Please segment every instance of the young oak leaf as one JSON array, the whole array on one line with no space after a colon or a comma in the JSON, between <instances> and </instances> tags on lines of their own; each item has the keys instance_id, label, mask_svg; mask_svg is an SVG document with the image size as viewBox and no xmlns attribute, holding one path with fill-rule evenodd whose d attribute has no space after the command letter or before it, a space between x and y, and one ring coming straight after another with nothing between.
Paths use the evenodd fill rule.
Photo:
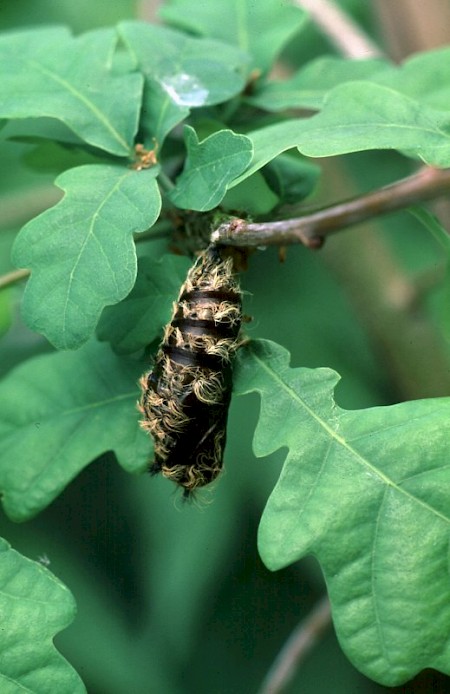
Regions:
<instances>
[{"instance_id":1,"label":"young oak leaf","mask_svg":"<svg viewBox=\"0 0 450 694\"><path fill-rule=\"evenodd\" d=\"M75 38L63 26L4 34L0 39L0 118L52 118L62 122L81 139L90 144L119 156L128 156L137 130L143 86L143 77L136 73L115 74L112 65L112 55L117 43L117 35L113 29L103 29L90 32Z\"/></svg>"},{"instance_id":2,"label":"young oak leaf","mask_svg":"<svg viewBox=\"0 0 450 694\"><path fill-rule=\"evenodd\" d=\"M356 666L368 676L387 686L400 684L428 666L450 675L450 588L448 554L450 535L450 398L423 400L357 411L344 411L333 401L333 391L340 377L330 369L289 368L289 352L269 341L253 341L239 353L235 389L241 394L256 391L261 395L261 413L254 441L255 455L267 455L283 446L290 449L282 473L263 514L259 530L259 550L264 563L274 571L312 553L322 566L331 599L335 628L343 649Z\"/></svg>"},{"instance_id":3,"label":"young oak leaf","mask_svg":"<svg viewBox=\"0 0 450 694\"><path fill-rule=\"evenodd\" d=\"M22 556L10 547L6 541L0 538L0 610L2 617L2 626L0 630L0 690L5 693L22 692L39 692L46 694L57 692L64 694L84 694L86 690L80 678L70 665L56 649L52 642L54 636L71 623L75 615L76 607L73 597L66 587L45 567Z\"/></svg>"},{"instance_id":4,"label":"young oak leaf","mask_svg":"<svg viewBox=\"0 0 450 694\"><path fill-rule=\"evenodd\" d=\"M134 285L137 269L136 253L132 233L143 231L152 226L159 215L161 200L156 180L157 168L139 171L113 165L85 165L66 171L56 179L57 185L67 193L57 205L27 223L18 236L13 249L13 262L19 267L30 268L32 273L25 291L23 301L23 317L30 328L45 335L54 346L61 349L75 349L89 339L105 306L119 302L128 294Z\"/></svg>"},{"instance_id":5,"label":"young oak leaf","mask_svg":"<svg viewBox=\"0 0 450 694\"><path fill-rule=\"evenodd\" d=\"M189 0L170 0L165 2L159 11L160 16L167 22L193 33L222 40L229 44L236 45L251 54L252 60L249 69L268 71L283 48L305 24L306 14L301 8L295 7L287 0L264 0L264 2L255 2L251 0L236 0L232 3L219 2L211 3L189 3Z\"/></svg>"},{"instance_id":6,"label":"young oak leaf","mask_svg":"<svg viewBox=\"0 0 450 694\"><path fill-rule=\"evenodd\" d=\"M447 67L450 59L450 46L442 46L435 49L417 53L407 57L402 64L393 66L372 78L377 83L395 89L434 108L449 112L450 86Z\"/></svg>"},{"instance_id":7,"label":"young oak leaf","mask_svg":"<svg viewBox=\"0 0 450 694\"><path fill-rule=\"evenodd\" d=\"M141 363L116 357L107 345L90 342L77 351L54 353L33 358L16 368L4 378L0 386L0 486L4 510L12 520L22 521L30 518L47 506L86 465L106 451L114 451L120 465L129 472L140 472L146 469L150 446L149 439L139 428L136 405L139 395L137 381L143 370Z\"/></svg>"},{"instance_id":8,"label":"young oak leaf","mask_svg":"<svg viewBox=\"0 0 450 694\"><path fill-rule=\"evenodd\" d=\"M273 112L296 108L318 110L322 108L326 96L332 88L340 84L357 80L371 79L374 75L383 74L390 63L379 58L375 59L357 60L325 56L313 60L303 66L289 79L279 80L269 80L255 89L254 93L246 97L246 101L262 109Z\"/></svg>"},{"instance_id":9,"label":"young oak leaf","mask_svg":"<svg viewBox=\"0 0 450 694\"><path fill-rule=\"evenodd\" d=\"M394 89L373 83L361 81L354 81L337 85L326 95L322 110L311 117L289 119L245 133L254 147L254 156L248 168L231 182L230 188L234 187L264 166L282 152L295 147L304 155L310 157L336 156L359 151L392 149L435 166L450 167L450 136L448 131L449 119L448 114L430 107L425 103L409 97Z\"/></svg>"},{"instance_id":10,"label":"young oak leaf","mask_svg":"<svg viewBox=\"0 0 450 694\"><path fill-rule=\"evenodd\" d=\"M160 148L167 134L188 115L191 109L221 103L240 93L245 85L243 70L248 61L248 56L236 47L212 39L196 38L169 28L136 21L129 21L118 24L118 31L145 80L144 100L141 127L149 137L153 137Z\"/></svg>"},{"instance_id":11,"label":"young oak leaf","mask_svg":"<svg viewBox=\"0 0 450 694\"><path fill-rule=\"evenodd\" d=\"M98 324L97 335L100 340L108 340L117 353L129 354L145 348L159 336L170 315L172 304L176 298L192 262L186 257L171 255L157 261L148 255L138 260L138 273L136 282L130 294L119 304L105 308Z\"/></svg>"},{"instance_id":12,"label":"young oak leaf","mask_svg":"<svg viewBox=\"0 0 450 694\"><path fill-rule=\"evenodd\" d=\"M307 156L321 157L374 149L395 149L432 165L443 167L450 166L450 155L449 114L430 107L426 103L403 94L398 90L373 83L361 81L356 81L339 85L330 91L325 100L322 111L304 122L299 131L300 137L297 144L300 151Z\"/></svg>"},{"instance_id":13,"label":"young oak leaf","mask_svg":"<svg viewBox=\"0 0 450 694\"><path fill-rule=\"evenodd\" d=\"M244 171L252 160L253 148L251 141L246 136L236 134L229 130L221 130L212 134L200 143L194 128L185 125L184 131L187 153L186 163L182 173L177 179L175 188L170 196L173 203L181 208L202 211L210 210L217 206L223 198L231 181Z\"/></svg>"}]
</instances>

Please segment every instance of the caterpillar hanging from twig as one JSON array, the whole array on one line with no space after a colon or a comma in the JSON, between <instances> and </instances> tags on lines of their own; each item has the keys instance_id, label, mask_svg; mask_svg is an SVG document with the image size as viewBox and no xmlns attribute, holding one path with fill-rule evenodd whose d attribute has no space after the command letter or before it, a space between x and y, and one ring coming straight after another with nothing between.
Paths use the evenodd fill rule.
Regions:
<instances>
[{"instance_id":1,"label":"caterpillar hanging from twig","mask_svg":"<svg viewBox=\"0 0 450 694\"><path fill-rule=\"evenodd\" d=\"M240 287L233 273L233 262L231 258L223 258L219 247L211 244L200 256L189 272L175 303L170 323L166 326L163 339L155 359L153 370L141 378L142 394L139 407L144 417L140 424L154 439L154 461L149 469L152 474L161 473L182 487L186 498L197 488L212 482L222 470L224 448L226 440L226 424L232 388L232 361L239 344L239 335L242 317Z\"/></svg>"}]
</instances>

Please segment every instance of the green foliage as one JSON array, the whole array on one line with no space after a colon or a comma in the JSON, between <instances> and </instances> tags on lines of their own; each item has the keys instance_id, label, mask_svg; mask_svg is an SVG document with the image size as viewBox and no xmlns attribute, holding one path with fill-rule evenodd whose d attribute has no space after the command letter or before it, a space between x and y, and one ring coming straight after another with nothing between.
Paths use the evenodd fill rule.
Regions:
<instances>
[{"instance_id":1,"label":"green foliage","mask_svg":"<svg viewBox=\"0 0 450 694\"><path fill-rule=\"evenodd\" d=\"M56 184L67 192L65 198L57 205L33 220L23 228L15 244L12 258L18 266L31 268L32 272L23 301L24 319L31 328L42 333L59 349L77 348L87 340L95 328L102 310L106 305L118 302L129 293L135 283L137 263L132 233L141 232L152 226L159 214L161 201L155 178L157 169L137 172L123 167L100 165L88 165L69 170L56 179Z\"/></svg>"},{"instance_id":2,"label":"green foliage","mask_svg":"<svg viewBox=\"0 0 450 694\"><path fill-rule=\"evenodd\" d=\"M6 694L14 694L19 691L37 692L50 694L56 690L62 694L81 694L86 691L79 677L66 661L55 649L52 642L54 635L67 626L73 619L75 612L75 604L72 596L64 585L43 566L26 559L12 549L4 540L0 540L0 584L1 590L0 607L2 615L2 622L0 652L0 680L2 692Z\"/></svg>"},{"instance_id":3,"label":"green foliage","mask_svg":"<svg viewBox=\"0 0 450 694\"><path fill-rule=\"evenodd\" d=\"M430 666L449 673L450 625L450 600L447 551L450 523L446 480L448 475L450 399L414 401L392 406L350 412L339 408L333 400L333 391L340 376L329 369L289 369L289 353L275 344L256 340L240 352L236 387L241 394L256 391L261 395L261 412L254 440L254 452L262 457L286 445L290 449L285 466L263 514L259 531L259 549L262 559L270 569L277 570L309 554L314 554L322 566L333 606L334 622L341 645L357 666L369 676L390 686L400 683L422 669ZM288 413L281 421L276 412Z\"/></svg>"},{"instance_id":4,"label":"green foliage","mask_svg":"<svg viewBox=\"0 0 450 694\"><path fill-rule=\"evenodd\" d=\"M118 30L145 79L146 90L144 94L142 127L160 146L168 133L189 114L191 108L211 105L223 102L239 93L244 86L244 78L237 70L244 67L248 60L247 55L228 45L207 39L195 39L174 30L137 22L129 22L119 25Z\"/></svg>"},{"instance_id":5,"label":"green foliage","mask_svg":"<svg viewBox=\"0 0 450 694\"><path fill-rule=\"evenodd\" d=\"M444 167L450 165L450 137L446 130L448 115L441 113L388 88L358 81L340 85L331 91L320 113L305 120L293 119L279 122L247 133L254 146L254 157L244 176L249 175L263 166L283 151L296 147L305 155L315 157L332 156L373 149L398 149L411 156L419 158L428 163ZM234 183L238 182L244 177L240 176Z\"/></svg>"},{"instance_id":6,"label":"green foliage","mask_svg":"<svg viewBox=\"0 0 450 694\"><path fill-rule=\"evenodd\" d=\"M353 154L345 160L366 189L404 175L419 162L450 167L448 47L418 55L397 66L385 60L354 61L327 55L315 59L314 35L304 13L285 0L196 3L191 0L167 0L159 12L167 26L131 20L131 2L123 0L123 22L74 37L65 27L20 30L0 35L0 157L7 236L0 239L0 272L10 272L9 247L14 265L31 271L23 296L17 286L0 291L1 369L17 363L0 383L0 483L3 507L10 520L49 517L47 532L85 611L65 639L95 693L148 692L149 681L166 694L191 691L252 691L267 669L269 660L322 587L318 570L297 560L311 554L318 559L329 591L338 639L351 662L362 672L387 686L403 682L427 666L450 674L448 564L449 398L434 399L358 409L362 403L388 403L400 398L386 372L393 364L377 362L363 328L322 260L300 249L291 250L283 267L270 252L254 254L242 279L245 310L256 319L244 329L250 340L239 353L235 393L261 393L261 409L253 446L257 456L272 456L262 464L250 458L250 437L258 413L246 399L233 399L225 474L213 505L174 509L168 483L116 473L114 503L106 500L108 484L91 490L91 519L86 515L88 490L81 488L73 516L97 538L101 503L124 530L112 549L106 589L99 585L100 570L71 555L56 510L83 480L93 480L104 462L116 459L125 473L145 472L153 444L138 426L138 378L151 368L151 357L191 261L167 251L199 247L215 221L234 214L250 219L285 218L321 184L320 157ZM8 627L0 630L0 677L5 691L82 692L84 686L50 641L74 616L73 599L46 568L19 555L1 542L2 611ZM396 246L400 263L428 271L448 262L448 236L429 211L414 211L422 226L396 221L406 232ZM404 311L417 311L418 326L437 324L441 337L449 334L447 302L419 301L414 295ZM306 59L289 78L274 78L277 58L288 55L291 42ZM344 689L359 691L360 676L330 648ZM253 526L270 494L259 529L259 555L276 576L265 572L254 550ZM65 196L49 210L49 170ZM115 584L118 546L124 568L117 602L109 597ZM335 404L332 394L340 376L325 363L341 372L345 410ZM325 667L318 663L310 690L302 679L302 692L315 692ZM243 645L228 632L242 619ZM290 369L287 345L296 361L314 368ZM278 482L279 449L289 449ZM15 539L25 553L37 551L23 543L23 530ZM261 655L253 659L255 638L263 638ZM256 339L258 335L277 338L284 346ZM20 298L25 327L14 312ZM110 9L91 25L102 27ZM326 184L325 202L336 199ZM107 665L99 676L96 659ZM60 16L48 11L47 24ZM281 589L285 600L275 609ZM448 297L448 271L443 292Z\"/></svg>"},{"instance_id":7,"label":"green foliage","mask_svg":"<svg viewBox=\"0 0 450 694\"><path fill-rule=\"evenodd\" d=\"M120 156L128 156L136 130L143 79L139 74L115 74L112 62L113 52L117 43L117 34L111 29L91 32L74 39L64 27L5 34L0 42L0 88L2 95L0 118L53 118L63 123L83 141ZM46 135L51 138L51 128Z\"/></svg>"},{"instance_id":8,"label":"green foliage","mask_svg":"<svg viewBox=\"0 0 450 694\"><path fill-rule=\"evenodd\" d=\"M16 368L0 385L0 457L2 461L0 481L4 509L13 520L21 521L31 517L47 506L83 468L103 452L114 450L119 463L130 472L144 471L149 451L148 438L138 429L135 405L138 395L136 382L142 368L139 363L122 360L115 356L108 347L91 343L76 352L53 354L37 357Z\"/></svg>"},{"instance_id":9,"label":"green foliage","mask_svg":"<svg viewBox=\"0 0 450 694\"><path fill-rule=\"evenodd\" d=\"M306 108L317 110L322 108L327 95L332 89L340 84L357 80L367 80L383 71L386 63L379 59L371 59L354 61L328 56L312 61L297 71L291 78L281 81L267 81L257 85L255 92L248 100L252 104L269 111L281 111L291 108Z\"/></svg>"},{"instance_id":10,"label":"green foliage","mask_svg":"<svg viewBox=\"0 0 450 694\"><path fill-rule=\"evenodd\" d=\"M447 112L450 93L446 64L450 57L450 50L447 46L423 53L419 53L405 60L401 66L392 66L371 78L376 82L398 90L402 93L411 97L422 101L431 107Z\"/></svg>"},{"instance_id":11,"label":"green foliage","mask_svg":"<svg viewBox=\"0 0 450 694\"><path fill-rule=\"evenodd\" d=\"M169 255L157 261L150 257L142 257L138 262L138 275L137 280L132 290L125 300L114 306L108 307L104 310L98 326L97 333L99 339L109 341L117 353L130 354L143 349L159 337L162 326L167 322L167 316L170 315L172 303L178 294L179 288L183 282L190 264L186 258Z\"/></svg>"},{"instance_id":12,"label":"green foliage","mask_svg":"<svg viewBox=\"0 0 450 694\"><path fill-rule=\"evenodd\" d=\"M289 154L282 154L271 161L263 170L263 174L271 189L278 194L280 199L287 203L295 204L307 197L314 189L320 175L320 169L306 160L297 156Z\"/></svg>"},{"instance_id":13,"label":"green foliage","mask_svg":"<svg viewBox=\"0 0 450 694\"><path fill-rule=\"evenodd\" d=\"M186 125L185 130L185 139L187 151L186 163L183 172L178 178L176 187L171 196L171 201L181 208L203 211L207 211L217 207L225 195L228 184L246 169L252 159L253 149L251 141L243 135L235 135L231 130L221 130L211 135L200 143L194 129Z\"/></svg>"},{"instance_id":14,"label":"green foliage","mask_svg":"<svg viewBox=\"0 0 450 694\"><path fill-rule=\"evenodd\" d=\"M226 3L217 2L209 4L197 3L193 4L187 0L171 0L163 5L160 14L165 21L197 34L220 39L231 45L236 45L251 55L251 67L265 72L269 69L284 46L301 28L305 18L304 12L284 0L267 0L259 5L251 0L236 0L232 8Z\"/></svg>"},{"instance_id":15,"label":"green foliage","mask_svg":"<svg viewBox=\"0 0 450 694\"><path fill-rule=\"evenodd\" d=\"M373 149L396 149L433 165L444 167L450 165L450 136L447 131L448 125L448 115L425 105L390 88L368 83L358 81L340 85L331 91L321 112L307 121L297 135L297 142L301 153L310 156L326 156ZM327 134L326 141L323 133Z\"/></svg>"}]
</instances>

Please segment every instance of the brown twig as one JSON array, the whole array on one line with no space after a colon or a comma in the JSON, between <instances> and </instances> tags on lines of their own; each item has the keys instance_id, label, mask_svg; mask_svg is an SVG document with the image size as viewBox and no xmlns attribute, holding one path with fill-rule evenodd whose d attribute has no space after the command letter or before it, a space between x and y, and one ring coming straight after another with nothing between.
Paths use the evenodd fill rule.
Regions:
<instances>
[{"instance_id":1,"label":"brown twig","mask_svg":"<svg viewBox=\"0 0 450 694\"><path fill-rule=\"evenodd\" d=\"M273 245L285 245L301 243L310 248L319 248L325 236L383 214L403 208L450 193L450 169L441 170L430 167L424 167L411 176L379 189L324 208L319 209L299 217L271 222L249 223L241 219L235 219L219 226L210 237L213 242L228 245L249 247Z\"/></svg>"},{"instance_id":2,"label":"brown twig","mask_svg":"<svg viewBox=\"0 0 450 694\"><path fill-rule=\"evenodd\" d=\"M18 269L20 270L15 270L0 276L0 290L12 285L28 277L30 273L30 271L26 269Z\"/></svg>"},{"instance_id":3,"label":"brown twig","mask_svg":"<svg viewBox=\"0 0 450 694\"><path fill-rule=\"evenodd\" d=\"M326 596L316 605L308 616L294 630L277 656L259 690L258 694L279 694L284 690L291 680L301 662L331 625L331 612L329 600Z\"/></svg>"},{"instance_id":4,"label":"brown twig","mask_svg":"<svg viewBox=\"0 0 450 694\"><path fill-rule=\"evenodd\" d=\"M296 4L307 11L315 23L342 55L355 59L377 58L383 56L382 52L357 24L336 5L328 0L295 0Z\"/></svg>"}]
</instances>

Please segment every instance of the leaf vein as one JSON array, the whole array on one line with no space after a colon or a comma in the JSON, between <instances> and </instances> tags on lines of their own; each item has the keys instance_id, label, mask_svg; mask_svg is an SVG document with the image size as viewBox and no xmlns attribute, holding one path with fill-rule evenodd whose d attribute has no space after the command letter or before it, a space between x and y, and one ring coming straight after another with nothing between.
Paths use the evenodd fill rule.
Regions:
<instances>
[{"instance_id":1,"label":"leaf vein","mask_svg":"<svg viewBox=\"0 0 450 694\"><path fill-rule=\"evenodd\" d=\"M450 524L450 518L445 515L422 500L414 496L376 467L357 450L350 446L347 440L341 436L320 417L314 411L298 394L295 390L274 371L270 367L266 362L253 352L253 356L260 365L273 379L278 381L280 387L310 415L333 440L344 448L363 466L369 470L372 474L380 479L388 488L392 488L398 493L421 506L442 520L447 524Z\"/></svg>"}]
</instances>

